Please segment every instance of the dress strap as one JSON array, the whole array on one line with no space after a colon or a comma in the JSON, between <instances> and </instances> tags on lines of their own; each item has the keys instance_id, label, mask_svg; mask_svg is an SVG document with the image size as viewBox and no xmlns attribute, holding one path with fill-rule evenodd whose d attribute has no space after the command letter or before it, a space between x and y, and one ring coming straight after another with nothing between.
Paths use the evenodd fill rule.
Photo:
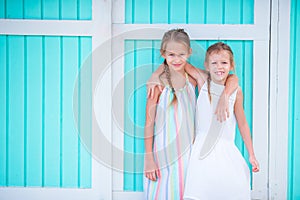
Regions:
<instances>
[{"instance_id":1,"label":"dress strap","mask_svg":"<svg viewBox=\"0 0 300 200\"><path fill-rule=\"evenodd\" d=\"M189 76L185 71L186 83L189 83Z\"/></svg>"}]
</instances>

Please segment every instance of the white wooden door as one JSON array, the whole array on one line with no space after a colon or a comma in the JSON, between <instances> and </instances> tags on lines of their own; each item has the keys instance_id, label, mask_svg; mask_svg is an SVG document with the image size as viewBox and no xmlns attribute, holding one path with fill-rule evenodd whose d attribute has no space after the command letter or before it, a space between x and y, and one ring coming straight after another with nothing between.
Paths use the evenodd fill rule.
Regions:
<instances>
[{"instance_id":1,"label":"white wooden door","mask_svg":"<svg viewBox=\"0 0 300 200\"><path fill-rule=\"evenodd\" d=\"M143 199L143 192L128 191L124 190L124 157L121 150L124 149L124 127L125 123L123 118L126 106L124 102L124 67L125 64L124 59L126 53L124 48L125 44L125 40L160 40L165 30L173 28L183 28L187 30L192 40L224 40L228 41L237 40L248 40L253 41L253 81L248 84L253 84L253 117L252 126L254 148L258 159L260 162L260 172L253 175L252 194L252 199L268 199L268 122L269 118L268 113L268 106L269 98L268 94L269 88L269 46L270 4L270 0L254 0L254 24L240 24L235 25L227 24L163 24L125 24L125 2L122 0L115 0L112 5L112 45L112 92L118 94L119 99L113 101L113 110L118 110L121 117L116 117L116 122L114 118L112 130L113 134L112 140L113 147L119 151L113 152L113 162L117 169L113 171L113 199ZM147 48L146 44L143 48Z\"/></svg>"}]
</instances>

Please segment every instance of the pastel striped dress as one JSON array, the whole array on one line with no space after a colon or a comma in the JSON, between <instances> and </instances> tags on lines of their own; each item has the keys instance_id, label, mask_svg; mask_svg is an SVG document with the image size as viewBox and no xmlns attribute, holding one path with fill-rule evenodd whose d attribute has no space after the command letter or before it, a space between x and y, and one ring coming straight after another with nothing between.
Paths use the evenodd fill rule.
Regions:
<instances>
[{"instance_id":1,"label":"pastel striped dress","mask_svg":"<svg viewBox=\"0 0 300 200\"><path fill-rule=\"evenodd\" d=\"M144 188L146 199L151 200L172 200L183 199L184 188L187 166L191 152L191 147L194 137L194 120L196 99L194 86L188 81L188 77L186 74L186 83L183 88L175 90L177 100L176 104L171 104L174 96L169 86L165 87L160 96L156 111L155 128L153 150L156 162L160 169L161 177L156 181L152 181L146 178L145 177Z\"/></svg>"}]
</instances>

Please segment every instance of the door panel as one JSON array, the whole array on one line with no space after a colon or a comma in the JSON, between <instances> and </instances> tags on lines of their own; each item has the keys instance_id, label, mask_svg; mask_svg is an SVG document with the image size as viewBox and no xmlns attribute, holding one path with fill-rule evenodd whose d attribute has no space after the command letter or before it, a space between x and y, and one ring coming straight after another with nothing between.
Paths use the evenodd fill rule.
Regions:
<instances>
[{"instance_id":1,"label":"door panel","mask_svg":"<svg viewBox=\"0 0 300 200\"><path fill-rule=\"evenodd\" d=\"M254 147L261 165L261 172L253 177L252 188L253 198L262 199L267 199L268 143L268 135L263 133L268 133L268 127L260 123L261 120L268 121L267 106L262 109L258 101L262 101L265 106L268 102L268 95L257 96L263 91L268 91L268 69L259 70L259 63L268 66L268 42L269 38L268 31L265 27L269 26L269 21L264 19L268 13L262 12L263 8L269 10L268 2L250 1L237 2L227 1L212 1L207 2L191 1L182 2L176 1L164 1L160 3L153 1L140 5L134 1L124 1L125 11L121 11L120 5L113 10L113 19L117 19L113 25L113 38L120 35L117 48L121 46L124 56L115 62L124 67L123 74L118 77L124 82L123 124L124 122L123 135L117 136L118 143L122 143L125 152L123 157L124 161L123 166L124 173L114 172L115 177L122 179L120 187L120 181L114 181L113 188L113 194L121 199L122 193L137 199L143 190L142 183L143 177L141 173L142 169L140 153L143 152L143 142L140 138L142 133L145 114L146 94L145 83L152 73L162 61L159 52L161 37L166 30L173 28L182 27L189 33L192 41L193 54L190 59L191 64L203 68L203 61L206 47L219 40L227 42L233 48L236 65L235 72L239 78L239 82L244 94L244 106L247 120L253 135ZM247 158L247 152L237 129L236 143L242 154ZM214 15L211 9L218 3L221 14ZM113 67L113 73L119 73L120 68ZM255 86L259 83L260 89L254 90ZM239 12L228 12L233 8ZM179 21L184 24L175 24ZM113 81L119 82L118 78ZM225 25L228 23L236 25ZM265 81L255 81L261 79ZM134 173L130 172L133 168ZM166 12L157 12L163 10ZM115 128L121 131L123 129Z\"/></svg>"}]
</instances>

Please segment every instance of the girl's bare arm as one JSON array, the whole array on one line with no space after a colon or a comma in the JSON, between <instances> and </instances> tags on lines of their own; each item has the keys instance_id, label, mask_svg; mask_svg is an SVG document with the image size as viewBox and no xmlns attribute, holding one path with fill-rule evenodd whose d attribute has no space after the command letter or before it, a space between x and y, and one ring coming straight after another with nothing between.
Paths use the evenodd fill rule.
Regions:
<instances>
[{"instance_id":1,"label":"girl's bare arm","mask_svg":"<svg viewBox=\"0 0 300 200\"><path fill-rule=\"evenodd\" d=\"M245 144L249 155L249 160L252 165L252 171L254 172L258 172L259 170L259 164L257 160L256 159L252 142L252 139L250 133L250 129L248 124L246 118L243 107L243 96L242 92L240 88L238 88L235 105L234 106L234 113L237 120L239 131L240 129L240 133Z\"/></svg>"},{"instance_id":2,"label":"girl's bare arm","mask_svg":"<svg viewBox=\"0 0 300 200\"><path fill-rule=\"evenodd\" d=\"M144 164L145 172L145 176L149 179L153 181L155 181L159 176L160 178L160 172L155 162L153 152L153 144L154 128L154 124L156 113L156 109L158 100L160 93L160 92L156 86L154 93L154 97L153 98L149 98L147 99L146 110L146 119L144 131L145 152L145 166Z\"/></svg>"}]
</instances>

